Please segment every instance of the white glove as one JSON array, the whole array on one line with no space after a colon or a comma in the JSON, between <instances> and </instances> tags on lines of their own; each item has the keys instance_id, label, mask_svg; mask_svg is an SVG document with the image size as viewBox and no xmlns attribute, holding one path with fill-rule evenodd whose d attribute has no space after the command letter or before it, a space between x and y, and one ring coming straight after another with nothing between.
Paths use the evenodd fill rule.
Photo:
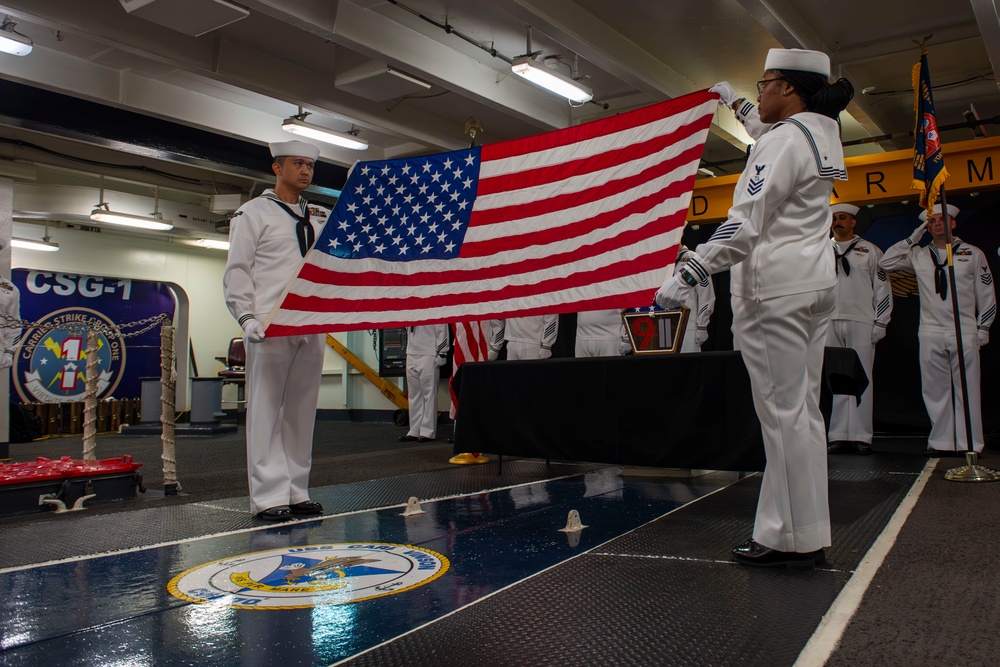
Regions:
<instances>
[{"instance_id":1,"label":"white glove","mask_svg":"<svg viewBox=\"0 0 1000 667\"><path fill-rule=\"evenodd\" d=\"M719 104L732 108L733 103L741 97L735 91L729 83L725 81L722 81L712 86L708 91L716 93L720 96Z\"/></svg>"},{"instance_id":2,"label":"white glove","mask_svg":"<svg viewBox=\"0 0 1000 667\"><path fill-rule=\"evenodd\" d=\"M978 342L979 348L985 347L989 341L989 331L981 329L977 331ZM6 368L6 366L3 367Z\"/></svg>"},{"instance_id":3,"label":"white glove","mask_svg":"<svg viewBox=\"0 0 1000 667\"><path fill-rule=\"evenodd\" d=\"M700 347L706 342L708 337L708 333L706 329L696 329L695 336L695 341L696 345Z\"/></svg>"},{"instance_id":4,"label":"white glove","mask_svg":"<svg viewBox=\"0 0 1000 667\"><path fill-rule=\"evenodd\" d=\"M918 244L925 232L928 223L924 222L914 230L908 238L909 243L912 245Z\"/></svg>"},{"instance_id":5,"label":"white glove","mask_svg":"<svg viewBox=\"0 0 1000 667\"><path fill-rule=\"evenodd\" d=\"M446 364L447 360L447 355L437 355L435 358L435 365L438 367L442 367Z\"/></svg>"},{"instance_id":6,"label":"white glove","mask_svg":"<svg viewBox=\"0 0 1000 667\"><path fill-rule=\"evenodd\" d=\"M633 351L631 345L628 341L620 341L620 355L627 355L632 354Z\"/></svg>"},{"instance_id":7,"label":"white glove","mask_svg":"<svg viewBox=\"0 0 1000 667\"><path fill-rule=\"evenodd\" d=\"M659 289L654 296L654 301L660 308L667 309L675 309L680 307L684 303L693 287L684 282L680 277L681 273L680 271L673 276L667 279Z\"/></svg>"},{"instance_id":8,"label":"white glove","mask_svg":"<svg viewBox=\"0 0 1000 667\"><path fill-rule=\"evenodd\" d=\"M262 342L265 337L265 332L262 323L256 319L252 318L246 320L243 325L244 337L248 342L255 343Z\"/></svg>"},{"instance_id":9,"label":"white glove","mask_svg":"<svg viewBox=\"0 0 1000 667\"><path fill-rule=\"evenodd\" d=\"M13 352L4 352L0 357L0 370L11 368L13 364Z\"/></svg>"},{"instance_id":10,"label":"white glove","mask_svg":"<svg viewBox=\"0 0 1000 667\"><path fill-rule=\"evenodd\" d=\"M878 326L873 326L871 340L872 345L875 345L886 336L886 328Z\"/></svg>"},{"instance_id":11,"label":"white glove","mask_svg":"<svg viewBox=\"0 0 1000 667\"><path fill-rule=\"evenodd\" d=\"M494 361L498 359L500 350L489 347L487 354L487 361Z\"/></svg>"},{"instance_id":12,"label":"white glove","mask_svg":"<svg viewBox=\"0 0 1000 667\"><path fill-rule=\"evenodd\" d=\"M541 347L539 353L539 359L549 359L552 355L552 350L549 348Z\"/></svg>"}]
</instances>

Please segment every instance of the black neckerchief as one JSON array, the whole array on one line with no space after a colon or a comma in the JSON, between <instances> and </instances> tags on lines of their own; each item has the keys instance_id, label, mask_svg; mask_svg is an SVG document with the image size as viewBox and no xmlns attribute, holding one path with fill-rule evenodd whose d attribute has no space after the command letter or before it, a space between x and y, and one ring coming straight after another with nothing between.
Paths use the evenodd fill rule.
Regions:
<instances>
[{"instance_id":1,"label":"black neckerchief","mask_svg":"<svg viewBox=\"0 0 1000 667\"><path fill-rule=\"evenodd\" d=\"M850 275L851 267L849 262L847 256L860 241L860 238L855 238L849 245L842 254L837 252L837 245L834 246L836 272L839 274L842 265L846 277Z\"/></svg>"},{"instance_id":2,"label":"black neckerchief","mask_svg":"<svg viewBox=\"0 0 1000 667\"><path fill-rule=\"evenodd\" d=\"M933 243L928 249L934 265L935 274L934 278L935 286L935 290L942 300L947 299L948 281L945 269L946 261L938 262L937 256L934 250ZM958 250L960 243L954 245L952 249L953 254Z\"/></svg>"},{"instance_id":3,"label":"black neckerchief","mask_svg":"<svg viewBox=\"0 0 1000 667\"><path fill-rule=\"evenodd\" d=\"M285 203L277 198L266 197L273 201L289 214L292 218L296 220L296 235L299 245L301 255L304 257L315 242L315 231L310 222L310 215L307 201L303 207L306 211L305 215L300 215L296 213Z\"/></svg>"}]
</instances>

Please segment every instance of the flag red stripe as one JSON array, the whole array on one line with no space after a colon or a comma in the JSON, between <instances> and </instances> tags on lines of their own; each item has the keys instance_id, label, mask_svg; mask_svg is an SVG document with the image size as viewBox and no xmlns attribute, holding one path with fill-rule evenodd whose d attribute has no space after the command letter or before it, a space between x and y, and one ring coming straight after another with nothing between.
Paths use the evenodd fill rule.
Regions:
<instances>
[{"instance_id":1,"label":"flag red stripe","mask_svg":"<svg viewBox=\"0 0 1000 667\"><path fill-rule=\"evenodd\" d=\"M502 159L556 148L600 137L647 124L668 116L679 114L692 109L716 97L714 93L701 91L615 116L590 122L580 125L530 137L485 145L481 150L481 157L483 161Z\"/></svg>"},{"instance_id":2,"label":"flag red stripe","mask_svg":"<svg viewBox=\"0 0 1000 667\"><path fill-rule=\"evenodd\" d=\"M312 296L305 296L289 293L282 304L283 310L322 313L369 311L423 310L471 304L481 304L493 301L534 296L608 281L645 272L666 266L673 259L664 257L666 251L609 264L589 271L580 271L568 276L559 276L533 284L521 285L508 285L496 290L486 290L473 293L467 292L441 294L433 297L397 297L354 299Z\"/></svg>"},{"instance_id":3,"label":"flag red stripe","mask_svg":"<svg viewBox=\"0 0 1000 667\"><path fill-rule=\"evenodd\" d=\"M520 249L538 245L545 245L563 240L579 237L598 229L608 228L615 223L629 216L645 212L670 199L679 197L691 189L696 176L692 175L685 179L672 182L663 189L631 201L625 206L616 210L606 211L576 222L556 227L524 234L507 236L481 241L468 241L463 245L459 255L463 259L489 256L499 252Z\"/></svg>"},{"instance_id":4,"label":"flag red stripe","mask_svg":"<svg viewBox=\"0 0 1000 667\"><path fill-rule=\"evenodd\" d=\"M644 242L655 236L681 226L687 214L687 208L651 221L641 227L565 253L559 253L520 262L479 268L444 271L426 271L409 274L387 274L374 271L359 273L340 272L310 264L303 266L298 278L313 283L343 287L396 287L418 285L446 285L467 283L475 280L494 279L523 274L580 261L588 257ZM286 308L293 293L289 293L281 308ZM662 266L668 265L671 260L663 262Z\"/></svg>"},{"instance_id":5,"label":"flag red stripe","mask_svg":"<svg viewBox=\"0 0 1000 667\"><path fill-rule=\"evenodd\" d=\"M473 210L469 223L470 227L501 223L544 215L604 199L620 192L639 187L680 167L698 161L703 151L703 146L696 146L681 153L675 157L656 164L637 174L624 178L607 182L586 190L554 196L538 201L515 204L494 209ZM689 185L693 182L694 175L689 180L683 181Z\"/></svg>"},{"instance_id":6,"label":"flag red stripe","mask_svg":"<svg viewBox=\"0 0 1000 667\"><path fill-rule=\"evenodd\" d=\"M554 304L532 308L519 309L515 312L504 311L475 316L476 321L480 319L567 313L573 313L590 310L631 308L639 304L651 303L653 290L643 289L632 292L570 303ZM349 331L377 328L391 328L402 327L418 324L428 324L441 323L440 319L429 318L425 320L390 320L382 319L360 322L334 322L296 326L273 324L267 327L267 334L275 336L300 335ZM449 318L450 322L457 318Z\"/></svg>"},{"instance_id":7,"label":"flag red stripe","mask_svg":"<svg viewBox=\"0 0 1000 667\"><path fill-rule=\"evenodd\" d=\"M655 136L644 142L632 143L597 154L558 164L522 170L490 177L480 178L477 188L477 196L491 195L496 193L512 191L529 185L533 187L563 180L571 176L578 176L609 169L656 154L672 144L678 143L703 130L710 125L712 118L704 115L670 134ZM694 151L696 160L701 154L704 147L700 145L684 152L687 154Z\"/></svg>"}]
</instances>

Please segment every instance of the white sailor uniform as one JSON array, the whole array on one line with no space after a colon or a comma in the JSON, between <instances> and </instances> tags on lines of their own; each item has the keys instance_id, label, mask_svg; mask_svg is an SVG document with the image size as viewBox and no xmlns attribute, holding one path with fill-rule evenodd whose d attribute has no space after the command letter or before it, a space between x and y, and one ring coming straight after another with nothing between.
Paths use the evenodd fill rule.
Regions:
<instances>
[{"instance_id":1,"label":"white sailor uniform","mask_svg":"<svg viewBox=\"0 0 1000 667\"><path fill-rule=\"evenodd\" d=\"M916 276L920 302L920 321L918 333L923 399L932 425L927 447L944 451L967 451L968 447L963 408L952 302L948 277L946 251L931 244L921 248L906 238L888 248L880 264L885 271L912 269ZM957 289L974 450L981 452L984 444L982 431L979 332L987 334L996 316L996 299L991 272L986 257L980 249L953 237L953 262Z\"/></svg>"},{"instance_id":2,"label":"white sailor uniform","mask_svg":"<svg viewBox=\"0 0 1000 667\"><path fill-rule=\"evenodd\" d=\"M407 435L415 438L424 437L432 440L436 438L437 414L437 396L440 377L440 367L446 363L449 343L448 326L444 324L412 326L407 329L406 362L407 391L409 407L409 430Z\"/></svg>"},{"instance_id":3,"label":"white sailor uniform","mask_svg":"<svg viewBox=\"0 0 1000 667\"><path fill-rule=\"evenodd\" d=\"M9 321L4 321L4 327L0 328L0 342L2 342L2 350L0 350L0 369L12 368L17 347L21 334L21 329L9 325ZM20 319L19 308L19 290L10 280L0 277L0 313L14 320Z\"/></svg>"},{"instance_id":4,"label":"white sailor uniform","mask_svg":"<svg viewBox=\"0 0 1000 667\"><path fill-rule=\"evenodd\" d=\"M882 338L891 316L892 306L891 286L884 270L878 266L883 254L878 247L858 236L842 243L832 239L837 275L836 299L837 305L826 343L830 347L854 348L869 380L869 384L859 403L854 396L834 395L828 436L830 441L850 441L870 444L872 439L872 370L874 354L874 342Z\"/></svg>"},{"instance_id":5,"label":"white sailor uniform","mask_svg":"<svg viewBox=\"0 0 1000 667\"><path fill-rule=\"evenodd\" d=\"M750 378L756 411L760 421L767 460L757 508L753 539L762 546L785 552L812 552L830 545L826 434L819 401L824 346L835 305L834 258L829 248L830 200L834 178L847 179L837 121L813 112L802 112L771 126L758 140L735 188L733 206L712 237L691 254L685 268L699 281L731 267L734 342L742 354Z\"/></svg>"},{"instance_id":6,"label":"white sailor uniform","mask_svg":"<svg viewBox=\"0 0 1000 667\"><path fill-rule=\"evenodd\" d=\"M575 357L588 357L619 356L622 348L623 323L621 311L617 309L579 312L577 315L577 321L575 347Z\"/></svg>"},{"instance_id":7,"label":"white sailor uniform","mask_svg":"<svg viewBox=\"0 0 1000 667\"><path fill-rule=\"evenodd\" d=\"M314 335L267 337L261 342L247 342L247 439L250 497L254 512L309 501L308 486L316 411L324 354L323 335ZM294 276L306 252L325 225L329 210L308 204L304 198L288 212L273 190L269 190L240 207L231 222L230 247L223 282L228 309L241 324L251 317L263 323L287 284ZM302 218L307 213L312 235L306 239Z\"/></svg>"},{"instance_id":8,"label":"white sailor uniform","mask_svg":"<svg viewBox=\"0 0 1000 667\"><path fill-rule=\"evenodd\" d=\"M506 319L505 324L505 339L507 343L507 360L534 359L545 359L551 357L551 349L556 339L558 331L558 315L545 315Z\"/></svg>"},{"instance_id":9,"label":"white sailor uniform","mask_svg":"<svg viewBox=\"0 0 1000 667\"><path fill-rule=\"evenodd\" d=\"M707 339L709 322L714 311L715 301L715 292L711 276L701 279L693 289L688 292L683 305L689 309L689 313L680 352L684 353L695 352L701 352L701 346Z\"/></svg>"},{"instance_id":10,"label":"white sailor uniform","mask_svg":"<svg viewBox=\"0 0 1000 667\"><path fill-rule=\"evenodd\" d=\"M505 320L499 319L488 320L485 333L487 340L487 360L492 361L497 360L505 342Z\"/></svg>"}]
</instances>

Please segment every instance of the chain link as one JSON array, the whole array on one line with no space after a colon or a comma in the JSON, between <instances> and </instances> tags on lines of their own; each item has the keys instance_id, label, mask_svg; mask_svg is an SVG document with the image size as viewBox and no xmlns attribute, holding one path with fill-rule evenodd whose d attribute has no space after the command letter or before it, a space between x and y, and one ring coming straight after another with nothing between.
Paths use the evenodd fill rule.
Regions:
<instances>
[{"instance_id":1,"label":"chain link","mask_svg":"<svg viewBox=\"0 0 1000 667\"><path fill-rule=\"evenodd\" d=\"M159 326L167 325L171 322L166 313L125 324L112 325L98 318L91 318L81 321L63 324L42 324L5 315L0 315L0 328L34 329L44 333L52 331L65 331L82 335L92 330L108 338L129 338L139 336ZM22 345L26 348L35 347L24 342L22 336ZM132 329L138 327L143 328L133 331L123 332L123 330Z\"/></svg>"}]
</instances>

